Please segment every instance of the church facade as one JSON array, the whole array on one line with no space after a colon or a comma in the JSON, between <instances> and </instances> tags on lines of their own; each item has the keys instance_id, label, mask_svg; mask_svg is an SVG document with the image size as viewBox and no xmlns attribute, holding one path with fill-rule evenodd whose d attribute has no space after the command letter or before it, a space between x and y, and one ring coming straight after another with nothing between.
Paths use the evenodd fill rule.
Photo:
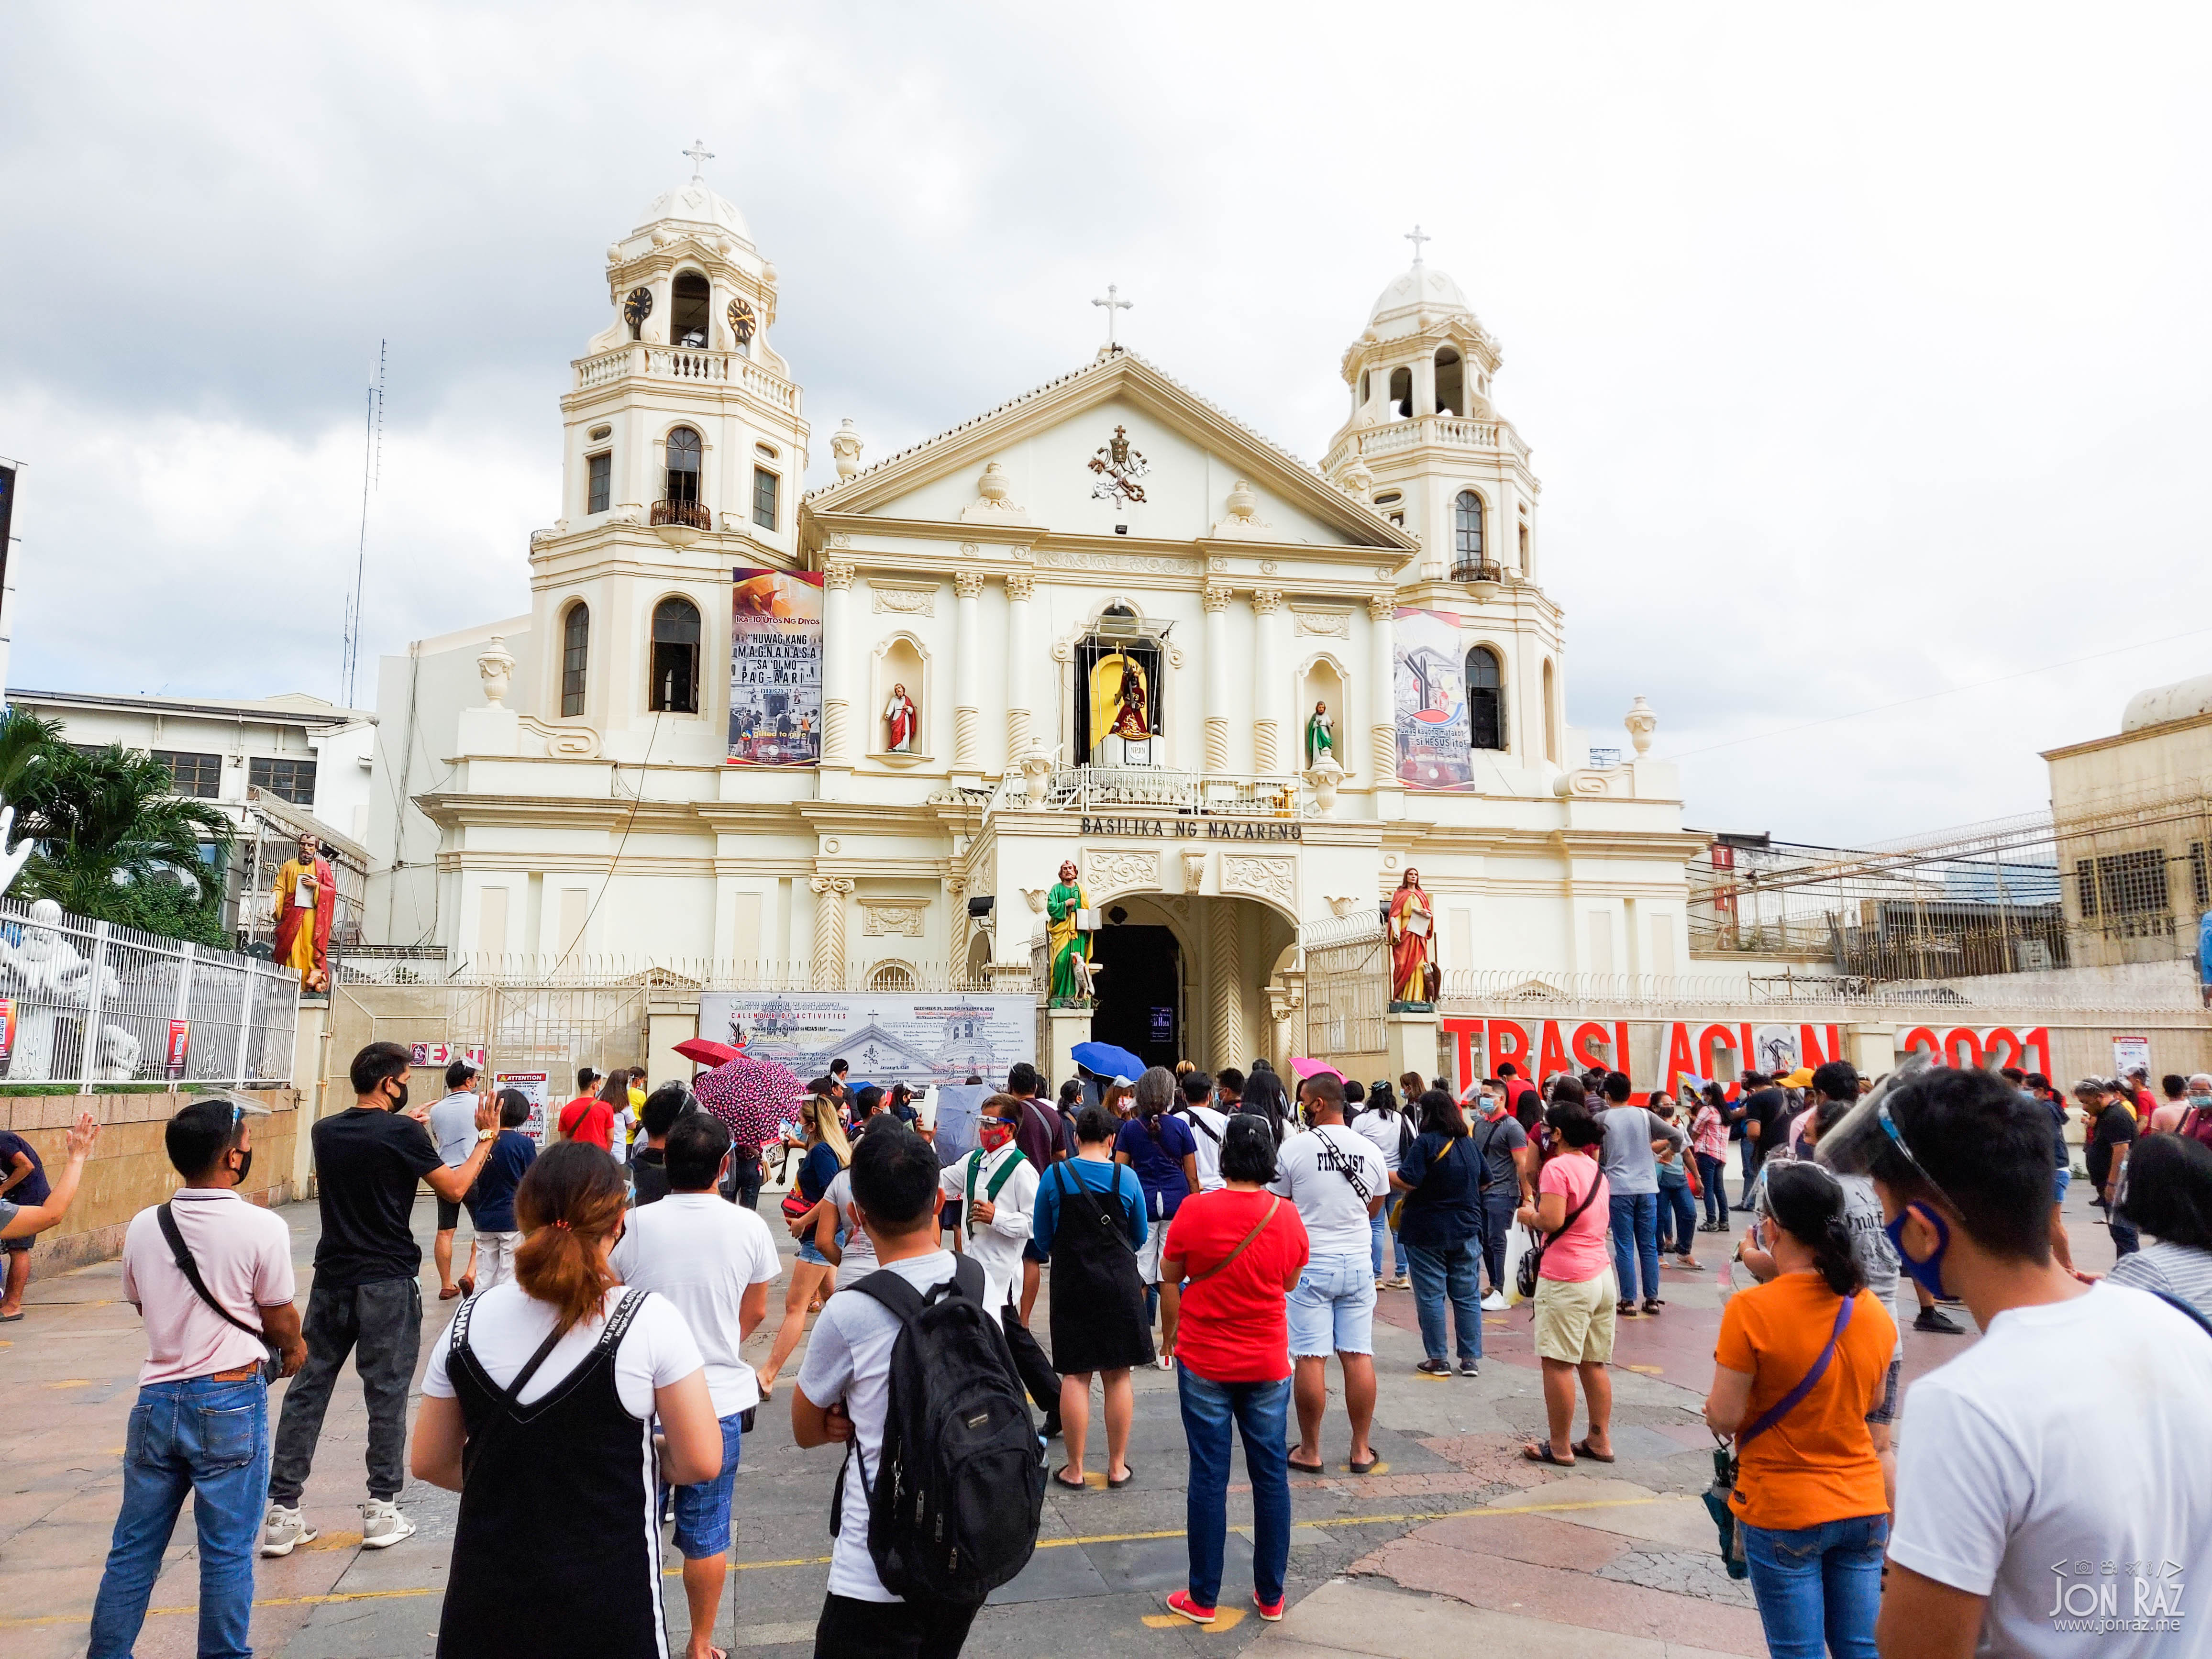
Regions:
<instances>
[{"instance_id":1,"label":"church facade","mask_svg":"<svg viewBox=\"0 0 2212 1659\"><path fill-rule=\"evenodd\" d=\"M773 346L779 283L737 209L695 173L608 250L606 326L587 343L563 399L564 482L555 523L531 538L529 611L419 643L381 664L368 937L445 945L451 960L665 968L757 990L1027 989L1042 956L1047 895L1071 861L1095 918L1096 1035L1145 1052L1222 1064L1308 1046L1297 1018L1306 945L1358 932L1413 869L1431 898L1440 967L1670 975L1687 967L1686 859L1675 769L1642 757L1655 722L1638 701L1622 746L1597 753L1567 722L1563 615L1545 588L1539 487L1526 445L1492 399L1501 354L1450 278L1419 258L1388 285L1340 362L1347 413L1320 467L1305 465L1143 358L1121 347L905 451L874 460L849 422L830 437L836 481L801 494L813 435L793 369Z\"/></svg>"}]
</instances>

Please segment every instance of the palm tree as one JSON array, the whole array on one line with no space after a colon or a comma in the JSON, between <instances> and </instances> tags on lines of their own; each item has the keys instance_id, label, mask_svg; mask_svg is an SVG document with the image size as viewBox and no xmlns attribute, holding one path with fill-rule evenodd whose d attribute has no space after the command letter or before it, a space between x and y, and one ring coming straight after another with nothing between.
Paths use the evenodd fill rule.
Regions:
<instances>
[{"instance_id":1,"label":"palm tree","mask_svg":"<svg viewBox=\"0 0 2212 1659\"><path fill-rule=\"evenodd\" d=\"M61 743L55 724L13 712L0 719L0 781L14 776L15 787L0 792L16 809L15 832L33 842L34 849L11 894L22 899L51 898L80 915L220 944L219 908L223 878L236 833L229 819L210 802L176 797L169 768L152 756L114 744L87 752ZM43 743L29 732L28 726L45 726Z\"/></svg>"}]
</instances>

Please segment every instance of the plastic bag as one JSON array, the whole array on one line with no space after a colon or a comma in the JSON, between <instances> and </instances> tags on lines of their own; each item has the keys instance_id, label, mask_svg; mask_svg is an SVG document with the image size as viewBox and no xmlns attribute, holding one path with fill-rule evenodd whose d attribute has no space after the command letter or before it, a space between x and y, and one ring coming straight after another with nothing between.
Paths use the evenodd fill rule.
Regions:
<instances>
[{"instance_id":1,"label":"plastic bag","mask_svg":"<svg viewBox=\"0 0 2212 1659\"><path fill-rule=\"evenodd\" d=\"M1505 1240L1502 1282L1509 1305L1517 1305L1523 1301L1516 1288L1520 1261L1535 1244L1535 1235L1528 1227L1516 1221L1510 1224Z\"/></svg>"}]
</instances>

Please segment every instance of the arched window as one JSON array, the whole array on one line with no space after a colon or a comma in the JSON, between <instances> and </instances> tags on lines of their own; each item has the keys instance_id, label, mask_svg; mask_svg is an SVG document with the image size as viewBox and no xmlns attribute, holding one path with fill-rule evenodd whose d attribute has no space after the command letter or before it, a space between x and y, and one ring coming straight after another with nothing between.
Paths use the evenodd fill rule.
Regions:
<instances>
[{"instance_id":1,"label":"arched window","mask_svg":"<svg viewBox=\"0 0 2212 1659\"><path fill-rule=\"evenodd\" d=\"M1412 372L1409 367L1401 367L1391 371L1389 384L1388 396L1390 416L1394 418L1409 417L1412 413Z\"/></svg>"},{"instance_id":2,"label":"arched window","mask_svg":"<svg viewBox=\"0 0 2212 1659\"><path fill-rule=\"evenodd\" d=\"M679 426L670 430L665 443L666 459L664 498L654 505L651 521L655 525L681 525L701 530L711 530L713 522L701 500L702 466L703 447L700 434L692 428Z\"/></svg>"},{"instance_id":3,"label":"arched window","mask_svg":"<svg viewBox=\"0 0 2212 1659\"><path fill-rule=\"evenodd\" d=\"M1453 509L1454 528L1453 578L1459 580L1472 580L1482 578L1484 562L1484 505L1480 497L1473 490L1463 490L1455 496Z\"/></svg>"},{"instance_id":4,"label":"arched window","mask_svg":"<svg viewBox=\"0 0 2212 1659\"><path fill-rule=\"evenodd\" d=\"M697 713L702 629L699 611L689 600L672 596L659 602L653 612L652 626L650 710L688 714Z\"/></svg>"},{"instance_id":5,"label":"arched window","mask_svg":"<svg viewBox=\"0 0 2212 1659\"><path fill-rule=\"evenodd\" d=\"M686 270L676 275L671 291L670 343L673 345L703 349L709 344L710 287L706 277L696 271Z\"/></svg>"},{"instance_id":6,"label":"arched window","mask_svg":"<svg viewBox=\"0 0 2212 1659\"><path fill-rule=\"evenodd\" d=\"M1502 750L1506 748L1502 667L1497 653L1486 645L1475 645L1468 654L1465 673L1472 746L1474 750Z\"/></svg>"},{"instance_id":7,"label":"arched window","mask_svg":"<svg viewBox=\"0 0 2212 1659\"><path fill-rule=\"evenodd\" d=\"M1435 356L1435 398L1438 414L1462 416L1468 413L1468 408L1464 393L1464 366L1456 348L1447 346L1439 349Z\"/></svg>"},{"instance_id":8,"label":"arched window","mask_svg":"<svg viewBox=\"0 0 2212 1659\"><path fill-rule=\"evenodd\" d=\"M589 621L587 606L579 602L569 608L563 623L561 707L562 718L577 718L584 714L588 648Z\"/></svg>"}]
</instances>

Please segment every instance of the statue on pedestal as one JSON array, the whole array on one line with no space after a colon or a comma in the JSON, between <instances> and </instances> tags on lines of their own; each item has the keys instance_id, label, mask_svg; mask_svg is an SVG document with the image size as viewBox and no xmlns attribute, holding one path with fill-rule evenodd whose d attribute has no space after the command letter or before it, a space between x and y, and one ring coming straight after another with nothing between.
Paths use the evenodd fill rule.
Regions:
<instances>
[{"instance_id":1,"label":"statue on pedestal","mask_svg":"<svg viewBox=\"0 0 2212 1659\"><path fill-rule=\"evenodd\" d=\"M894 685L884 714L886 724L886 753L909 754L915 752L915 738L918 726L918 709L902 683Z\"/></svg>"},{"instance_id":2,"label":"statue on pedestal","mask_svg":"<svg viewBox=\"0 0 2212 1659\"><path fill-rule=\"evenodd\" d=\"M304 832L298 838L299 854L279 867L273 895L274 960L299 972L304 990L322 994L329 989L327 950L334 915L336 883L331 864L320 855L316 836Z\"/></svg>"},{"instance_id":3,"label":"statue on pedestal","mask_svg":"<svg viewBox=\"0 0 2212 1659\"><path fill-rule=\"evenodd\" d=\"M1325 754L1334 758L1335 755L1333 732L1333 722L1325 702L1317 702L1305 727L1305 764L1310 769L1317 765L1321 756Z\"/></svg>"},{"instance_id":4,"label":"statue on pedestal","mask_svg":"<svg viewBox=\"0 0 2212 1659\"><path fill-rule=\"evenodd\" d=\"M10 1081L40 1082L53 1078L58 1025L64 1009L88 1007L91 965L59 932L63 911L57 901L43 898L33 902L19 944L11 945L0 936L0 970L3 970L9 993L17 1002L16 1030L7 1071Z\"/></svg>"},{"instance_id":5,"label":"statue on pedestal","mask_svg":"<svg viewBox=\"0 0 2212 1659\"><path fill-rule=\"evenodd\" d=\"M1409 866L1389 902L1389 921L1392 974L1391 1002L1394 1009L1402 1006L1432 1006L1436 993L1435 933L1432 902L1420 884L1418 870Z\"/></svg>"},{"instance_id":6,"label":"statue on pedestal","mask_svg":"<svg viewBox=\"0 0 2212 1659\"><path fill-rule=\"evenodd\" d=\"M1058 882L1045 896L1048 922L1049 1006L1080 1006L1091 995L1090 938L1082 927L1089 903L1078 879L1077 865L1067 860L1060 865Z\"/></svg>"}]
</instances>

